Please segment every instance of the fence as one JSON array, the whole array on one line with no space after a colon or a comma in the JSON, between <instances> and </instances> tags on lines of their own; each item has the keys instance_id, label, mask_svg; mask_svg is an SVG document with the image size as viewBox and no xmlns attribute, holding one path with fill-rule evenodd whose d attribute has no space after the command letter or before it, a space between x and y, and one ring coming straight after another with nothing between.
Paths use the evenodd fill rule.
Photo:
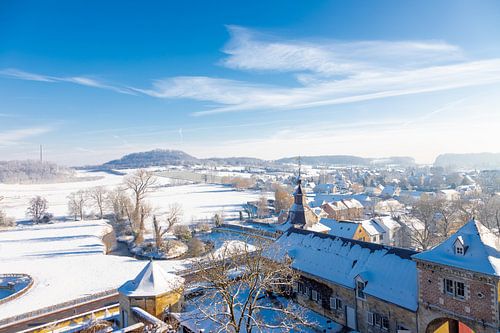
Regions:
<instances>
[{"instance_id":1,"label":"fence","mask_svg":"<svg viewBox=\"0 0 500 333\"><path fill-rule=\"evenodd\" d=\"M11 325L18 322L40 316L60 310L77 305L88 302L98 300L107 296L117 295L117 291L118 290L114 289L109 290L82 297L61 303L46 307L40 309L14 316L10 317L0 320L0 328L7 325Z\"/></svg>"}]
</instances>

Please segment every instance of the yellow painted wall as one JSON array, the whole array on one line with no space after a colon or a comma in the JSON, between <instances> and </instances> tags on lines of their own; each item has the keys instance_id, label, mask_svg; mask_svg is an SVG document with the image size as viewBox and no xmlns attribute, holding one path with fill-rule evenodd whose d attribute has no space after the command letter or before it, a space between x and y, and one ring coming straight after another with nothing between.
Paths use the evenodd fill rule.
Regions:
<instances>
[{"instance_id":1,"label":"yellow painted wall","mask_svg":"<svg viewBox=\"0 0 500 333\"><path fill-rule=\"evenodd\" d=\"M182 296L183 291L182 290L178 290L171 293L166 294L156 298L156 309L155 313L153 313L156 317L160 317L163 314L164 310L170 306L177 304L180 300Z\"/></svg>"},{"instance_id":2,"label":"yellow painted wall","mask_svg":"<svg viewBox=\"0 0 500 333\"><path fill-rule=\"evenodd\" d=\"M353 239L358 240L367 241L365 242L370 242L371 240L368 234L361 224L360 225L359 223L354 236Z\"/></svg>"},{"instance_id":3,"label":"yellow painted wall","mask_svg":"<svg viewBox=\"0 0 500 333\"><path fill-rule=\"evenodd\" d=\"M445 321L444 323L437 328L434 332L435 333L449 333L450 331L450 325L449 321Z\"/></svg>"}]
</instances>

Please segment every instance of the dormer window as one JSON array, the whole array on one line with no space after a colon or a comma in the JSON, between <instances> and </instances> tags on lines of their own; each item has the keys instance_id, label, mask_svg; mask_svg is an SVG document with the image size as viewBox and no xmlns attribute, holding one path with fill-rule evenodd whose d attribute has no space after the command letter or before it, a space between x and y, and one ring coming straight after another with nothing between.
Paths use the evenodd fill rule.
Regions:
<instances>
[{"instance_id":1,"label":"dormer window","mask_svg":"<svg viewBox=\"0 0 500 333\"><path fill-rule=\"evenodd\" d=\"M365 282L361 281L358 280L356 284L356 293L358 298L361 299L366 299L366 296L364 292L365 284Z\"/></svg>"},{"instance_id":2,"label":"dormer window","mask_svg":"<svg viewBox=\"0 0 500 333\"><path fill-rule=\"evenodd\" d=\"M456 255L463 256L465 253L466 248L464 243L462 239L459 235L453 244L454 250Z\"/></svg>"},{"instance_id":3,"label":"dormer window","mask_svg":"<svg viewBox=\"0 0 500 333\"><path fill-rule=\"evenodd\" d=\"M356 297L359 299L365 300L366 299L365 288L367 284L367 280L360 275L358 275L355 279Z\"/></svg>"}]
</instances>

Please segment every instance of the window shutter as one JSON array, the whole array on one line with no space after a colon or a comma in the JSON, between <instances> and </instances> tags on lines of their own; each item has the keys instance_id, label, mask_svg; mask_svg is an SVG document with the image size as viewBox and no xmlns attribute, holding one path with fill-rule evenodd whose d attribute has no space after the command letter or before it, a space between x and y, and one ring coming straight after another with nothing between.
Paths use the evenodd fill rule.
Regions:
<instances>
[{"instance_id":1,"label":"window shutter","mask_svg":"<svg viewBox=\"0 0 500 333\"><path fill-rule=\"evenodd\" d=\"M367 322L369 325L373 325L374 324L373 317L373 313L368 311L367 314Z\"/></svg>"}]
</instances>

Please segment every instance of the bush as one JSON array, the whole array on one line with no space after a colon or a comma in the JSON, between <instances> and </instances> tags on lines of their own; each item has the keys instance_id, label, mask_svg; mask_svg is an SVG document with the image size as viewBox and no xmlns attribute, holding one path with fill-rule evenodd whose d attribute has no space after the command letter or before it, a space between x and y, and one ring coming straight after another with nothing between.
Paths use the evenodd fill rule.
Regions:
<instances>
[{"instance_id":1,"label":"bush","mask_svg":"<svg viewBox=\"0 0 500 333\"><path fill-rule=\"evenodd\" d=\"M53 214L49 213L45 213L47 214L44 214L40 220L40 223L47 223L51 222L53 218Z\"/></svg>"},{"instance_id":2,"label":"bush","mask_svg":"<svg viewBox=\"0 0 500 333\"><path fill-rule=\"evenodd\" d=\"M205 244L202 241L195 237L193 237L189 242L188 244L189 252L192 255L190 256L196 257L202 255L206 250Z\"/></svg>"},{"instance_id":3,"label":"bush","mask_svg":"<svg viewBox=\"0 0 500 333\"><path fill-rule=\"evenodd\" d=\"M174 232L173 232L176 237L182 240L187 240L191 239L192 235L191 231L189 227L185 225L178 225L174 227Z\"/></svg>"},{"instance_id":4,"label":"bush","mask_svg":"<svg viewBox=\"0 0 500 333\"><path fill-rule=\"evenodd\" d=\"M210 224L206 223L201 223L197 225L197 230L200 232L207 232L211 231L212 228Z\"/></svg>"},{"instance_id":5,"label":"bush","mask_svg":"<svg viewBox=\"0 0 500 333\"><path fill-rule=\"evenodd\" d=\"M0 210L0 227L12 227L15 225L15 221L13 218L7 217L7 216L4 212Z\"/></svg>"}]
</instances>

